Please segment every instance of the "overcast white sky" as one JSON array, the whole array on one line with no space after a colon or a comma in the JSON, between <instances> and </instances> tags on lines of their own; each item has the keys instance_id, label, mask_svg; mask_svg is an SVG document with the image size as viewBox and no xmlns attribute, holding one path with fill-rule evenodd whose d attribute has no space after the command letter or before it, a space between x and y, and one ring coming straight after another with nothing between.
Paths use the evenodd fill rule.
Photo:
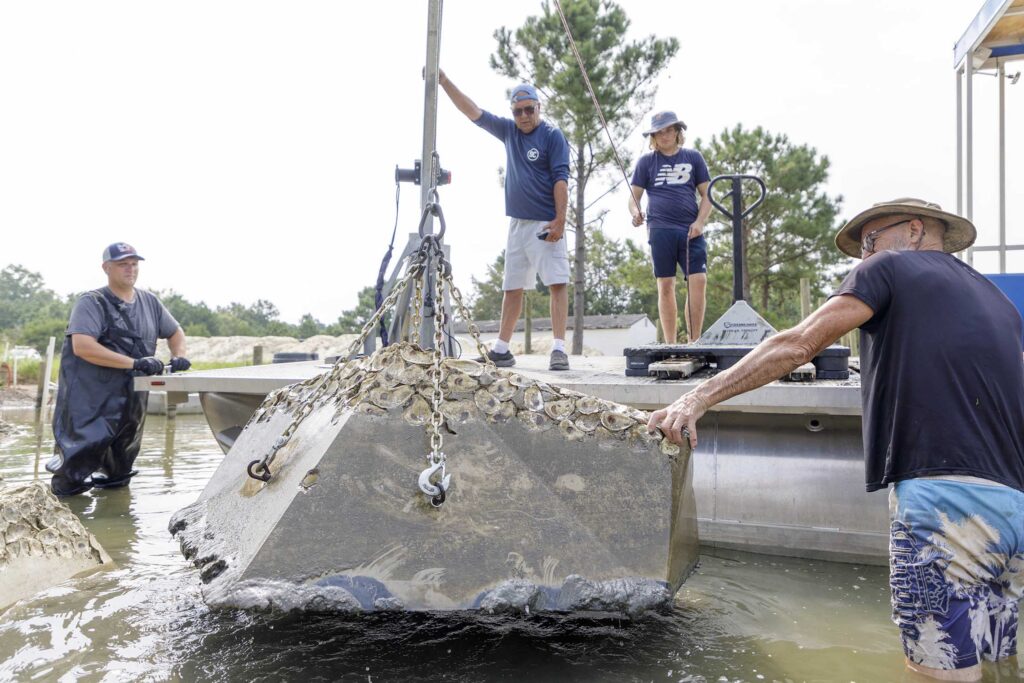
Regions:
<instances>
[{"instance_id":1,"label":"overcast white sky","mask_svg":"<svg viewBox=\"0 0 1024 683\"><path fill-rule=\"evenodd\" d=\"M39 2L0 2L0 268L13 262L42 273L50 287L63 294L101 285L100 252L110 241L128 241L146 257L139 286L177 291L213 306L269 298L291 323L308 311L325 323L356 303L356 291L373 282L394 222L394 166L410 166L421 150L426 11L425 0L365 3L216 0L174 2ZM876 201L914 195L955 208L955 95L951 48L981 5L981 0L721 0L709 4L671 0L620 0L632 20L632 36L677 36L682 49L658 83L657 109L675 109L689 126L690 137L706 138L738 123L765 127L817 148L833 162L828 192L844 196L844 218ZM496 169L505 163L502 145L466 120L441 94L437 148L455 183L441 189L456 280L465 293L503 247L507 225ZM482 107L501 113L508 82L488 69L495 28L518 26L541 5L531 1L445 0L441 67ZM985 244L996 241L995 78L978 76L975 218ZM1011 122L1008 137L1010 243L1024 241L1024 201L1013 190L1024 176L1024 139ZM418 221L419 188L404 185L397 250ZM641 236L628 222L625 192L617 192L606 228L613 237ZM1024 84L1007 88L1007 122L1024 120ZM645 148L640 134L618 142L636 154ZM1024 260L1010 260L1010 270L1024 271Z\"/></svg>"}]
</instances>

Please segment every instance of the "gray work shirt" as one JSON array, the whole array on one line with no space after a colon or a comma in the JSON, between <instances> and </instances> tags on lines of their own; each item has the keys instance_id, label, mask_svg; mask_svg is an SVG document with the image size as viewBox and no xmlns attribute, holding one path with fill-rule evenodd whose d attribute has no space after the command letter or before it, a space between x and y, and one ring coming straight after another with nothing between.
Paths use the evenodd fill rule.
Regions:
<instances>
[{"instance_id":1,"label":"gray work shirt","mask_svg":"<svg viewBox=\"0 0 1024 683\"><path fill-rule=\"evenodd\" d=\"M180 328L177 321L155 295L147 291L135 288L135 300L130 303L122 301L106 286L99 291L105 292L119 302L122 310L134 327L136 333L140 336L147 355L151 356L156 353L157 338L168 339ZM97 338L103 334L105 316L100 304L93 295L87 293L80 297L73 308L65 335L82 334ZM125 325L120 315L113 313L113 326L125 330Z\"/></svg>"}]
</instances>

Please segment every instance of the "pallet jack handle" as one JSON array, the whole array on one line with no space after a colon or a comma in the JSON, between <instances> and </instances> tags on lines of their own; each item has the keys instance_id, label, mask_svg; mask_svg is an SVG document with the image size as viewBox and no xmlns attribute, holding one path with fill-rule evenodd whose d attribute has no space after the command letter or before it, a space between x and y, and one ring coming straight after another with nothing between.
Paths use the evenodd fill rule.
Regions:
<instances>
[{"instance_id":1,"label":"pallet jack handle","mask_svg":"<svg viewBox=\"0 0 1024 683\"><path fill-rule=\"evenodd\" d=\"M743 299L743 254L742 221L763 202L767 194L766 184L759 176L743 174L717 176L711 180L708 189L708 197L713 206L729 218L732 224L734 273L733 278L733 303ZM757 200L749 207L744 210L742 188L744 181L755 181L759 187L760 194ZM731 179L731 190L721 196L723 200L731 195L732 199L732 210L728 209L715 198L713 190L716 184Z\"/></svg>"}]
</instances>

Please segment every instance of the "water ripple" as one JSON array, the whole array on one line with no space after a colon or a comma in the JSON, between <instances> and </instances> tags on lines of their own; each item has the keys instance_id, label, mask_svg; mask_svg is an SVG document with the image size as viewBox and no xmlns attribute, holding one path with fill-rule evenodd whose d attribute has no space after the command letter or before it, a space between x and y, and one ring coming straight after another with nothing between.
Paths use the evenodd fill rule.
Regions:
<instances>
[{"instance_id":1,"label":"water ripple","mask_svg":"<svg viewBox=\"0 0 1024 683\"><path fill-rule=\"evenodd\" d=\"M138 465L141 472L127 489L91 492L68 502L119 565L116 569L76 579L14 605L0 617L0 678L24 680L349 681L626 681L811 680L876 681L898 677L902 660L894 628L889 624L885 573L883 569L735 554L704 554L699 571L686 583L671 614L648 616L640 620L539 617L519 618L457 614L374 614L359 616L255 614L238 611L212 611L202 602L196 572L184 561L165 528L170 514L195 499L223 457L200 416L179 416L170 431L162 418L150 416ZM4 415L20 425L0 446L0 475L8 482L30 481L53 448L48 429L36 431L27 417Z\"/></svg>"}]
</instances>

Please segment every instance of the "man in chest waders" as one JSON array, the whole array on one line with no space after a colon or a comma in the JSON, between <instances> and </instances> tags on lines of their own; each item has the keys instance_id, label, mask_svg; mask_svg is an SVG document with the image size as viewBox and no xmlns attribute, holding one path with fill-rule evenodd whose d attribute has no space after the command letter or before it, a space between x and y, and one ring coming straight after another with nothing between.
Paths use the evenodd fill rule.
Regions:
<instances>
[{"instance_id":1,"label":"man in chest waders","mask_svg":"<svg viewBox=\"0 0 1024 683\"><path fill-rule=\"evenodd\" d=\"M82 294L72 310L62 351L58 392L53 422L55 454L45 468L54 474L50 485L57 496L72 496L94 488L112 488L126 485L137 472L132 466L140 450L148 392L136 392L133 387L134 376L160 374L164 368L163 363L154 357L158 337L167 339L172 356L170 366L173 372L189 369L185 335L177 322L155 295L135 287L141 257L131 245L115 242L104 251L102 267L108 278L108 286Z\"/></svg>"}]
</instances>

